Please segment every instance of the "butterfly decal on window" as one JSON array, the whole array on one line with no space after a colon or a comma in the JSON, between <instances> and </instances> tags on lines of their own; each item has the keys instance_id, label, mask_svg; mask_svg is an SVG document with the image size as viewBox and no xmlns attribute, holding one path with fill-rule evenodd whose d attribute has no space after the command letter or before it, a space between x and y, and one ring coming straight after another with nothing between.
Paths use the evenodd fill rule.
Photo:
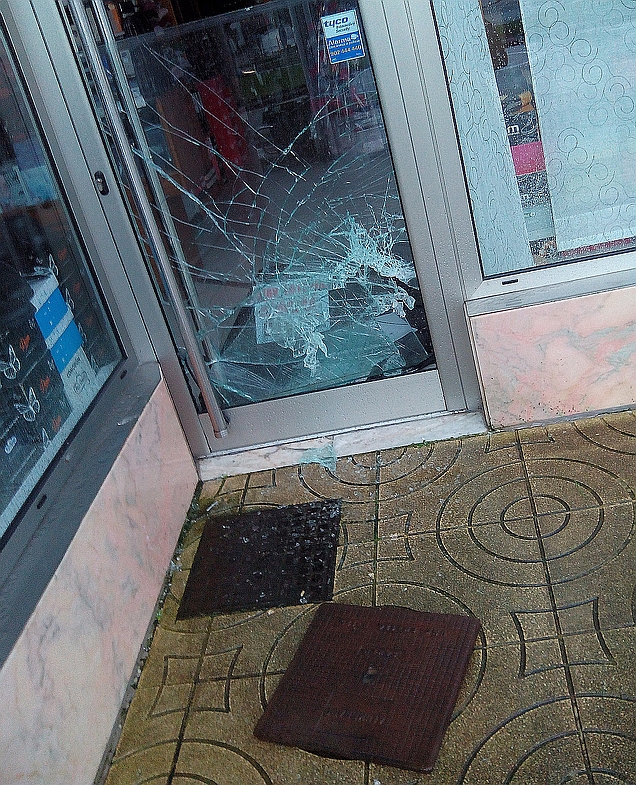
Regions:
<instances>
[{"instance_id":1,"label":"butterfly decal on window","mask_svg":"<svg viewBox=\"0 0 636 785\"><path fill-rule=\"evenodd\" d=\"M35 394L33 388L29 388L27 396L27 404L17 403L13 404L21 416L28 422L34 422L38 413L40 412L41 407L40 403Z\"/></svg>"},{"instance_id":2,"label":"butterfly decal on window","mask_svg":"<svg viewBox=\"0 0 636 785\"><path fill-rule=\"evenodd\" d=\"M2 372L7 379L12 380L16 378L17 374L20 369L21 365L20 361L15 352L13 346L9 343L8 358L8 362L0 361L0 372Z\"/></svg>"}]
</instances>

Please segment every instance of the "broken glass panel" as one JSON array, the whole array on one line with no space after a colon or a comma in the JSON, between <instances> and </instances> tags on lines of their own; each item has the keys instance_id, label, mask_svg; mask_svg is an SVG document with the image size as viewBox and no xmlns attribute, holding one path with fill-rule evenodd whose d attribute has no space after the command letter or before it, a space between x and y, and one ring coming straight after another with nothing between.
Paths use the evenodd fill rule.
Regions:
<instances>
[{"instance_id":1,"label":"broken glass panel","mask_svg":"<svg viewBox=\"0 0 636 785\"><path fill-rule=\"evenodd\" d=\"M145 168L164 231L166 241L205 354L211 379L225 406L234 406L434 368L435 360L374 79L356 2L270 1L251 8L178 25L163 15L149 32L137 33L144 26L114 25L119 53L128 84L121 89L138 163Z\"/></svg>"}]
</instances>

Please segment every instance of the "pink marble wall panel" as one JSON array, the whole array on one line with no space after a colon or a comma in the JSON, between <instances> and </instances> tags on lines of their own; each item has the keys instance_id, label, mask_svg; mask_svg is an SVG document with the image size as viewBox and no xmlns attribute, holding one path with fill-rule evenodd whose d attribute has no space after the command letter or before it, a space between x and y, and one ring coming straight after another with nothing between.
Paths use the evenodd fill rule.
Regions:
<instances>
[{"instance_id":1,"label":"pink marble wall panel","mask_svg":"<svg viewBox=\"0 0 636 785\"><path fill-rule=\"evenodd\" d=\"M479 316L470 317L471 331L489 422L494 428L550 420L564 416L607 410L636 404L636 286Z\"/></svg>"},{"instance_id":2,"label":"pink marble wall panel","mask_svg":"<svg viewBox=\"0 0 636 785\"><path fill-rule=\"evenodd\" d=\"M114 724L124 692L149 623L197 481L196 470L164 383L156 390L125 445L22 634L0 672L2 707L0 714L0 784L87 785L93 781Z\"/></svg>"}]
</instances>

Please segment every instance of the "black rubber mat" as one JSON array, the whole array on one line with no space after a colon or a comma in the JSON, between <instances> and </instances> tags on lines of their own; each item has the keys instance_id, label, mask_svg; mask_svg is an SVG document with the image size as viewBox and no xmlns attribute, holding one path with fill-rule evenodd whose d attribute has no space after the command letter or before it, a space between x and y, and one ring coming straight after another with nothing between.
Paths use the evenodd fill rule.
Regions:
<instances>
[{"instance_id":1,"label":"black rubber mat","mask_svg":"<svg viewBox=\"0 0 636 785\"><path fill-rule=\"evenodd\" d=\"M431 771L437 758L481 624L471 616L425 613L394 606L366 607L326 603L319 608L289 667L284 674L254 732L258 738L333 757L368 761L421 772Z\"/></svg>"},{"instance_id":2,"label":"black rubber mat","mask_svg":"<svg viewBox=\"0 0 636 785\"><path fill-rule=\"evenodd\" d=\"M220 612L241 611L327 601L332 598L341 506L340 500L328 500L250 512L230 518L211 518L206 524L196 553L177 616L183 618Z\"/></svg>"}]
</instances>

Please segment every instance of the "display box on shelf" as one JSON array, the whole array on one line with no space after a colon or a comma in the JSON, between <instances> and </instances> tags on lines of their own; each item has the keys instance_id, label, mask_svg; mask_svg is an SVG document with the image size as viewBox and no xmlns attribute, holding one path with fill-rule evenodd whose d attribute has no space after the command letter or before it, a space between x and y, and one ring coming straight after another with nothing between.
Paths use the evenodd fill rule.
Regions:
<instances>
[{"instance_id":1,"label":"display box on shelf","mask_svg":"<svg viewBox=\"0 0 636 785\"><path fill-rule=\"evenodd\" d=\"M20 325L12 325L5 329L0 331L0 381L14 379L22 371L26 370L35 362L46 353L47 349L45 342L34 319L32 318L25 321Z\"/></svg>"},{"instance_id":2,"label":"display box on shelf","mask_svg":"<svg viewBox=\"0 0 636 785\"><path fill-rule=\"evenodd\" d=\"M35 464L42 453L40 447L32 441L32 432L25 439L25 423L17 412L4 405L0 405L0 473L4 481L0 485L2 492L8 494L8 500L15 491L16 485Z\"/></svg>"},{"instance_id":3,"label":"display box on shelf","mask_svg":"<svg viewBox=\"0 0 636 785\"><path fill-rule=\"evenodd\" d=\"M31 301L36 309L35 318L39 326L54 363L61 376L65 391L71 406L85 408L92 400L96 392L96 373L87 357L83 347L84 341L69 304L60 290L57 279L52 272L32 283L33 295Z\"/></svg>"}]
</instances>

